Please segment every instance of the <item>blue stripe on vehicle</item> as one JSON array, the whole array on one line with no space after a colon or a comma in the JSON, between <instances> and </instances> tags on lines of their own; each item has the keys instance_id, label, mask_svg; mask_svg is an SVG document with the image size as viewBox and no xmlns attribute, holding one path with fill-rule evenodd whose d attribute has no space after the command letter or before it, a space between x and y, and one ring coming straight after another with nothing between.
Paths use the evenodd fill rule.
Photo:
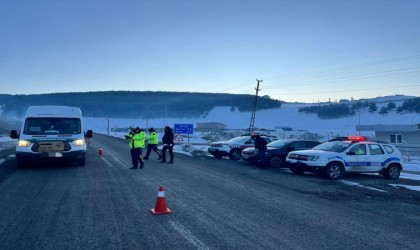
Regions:
<instances>
[{"instance_id":1,"label":"blue stripe on vehicle","mask_svg":"<svg viewBox=\"0 0 420 250\"><path fill-rule=\"evenodd\" d=\"M401 159L396 157L393 157L389 158L382 163L382 166L384 166L388 163L394 161L401 162Z\"/></svg>"}]
</instances>

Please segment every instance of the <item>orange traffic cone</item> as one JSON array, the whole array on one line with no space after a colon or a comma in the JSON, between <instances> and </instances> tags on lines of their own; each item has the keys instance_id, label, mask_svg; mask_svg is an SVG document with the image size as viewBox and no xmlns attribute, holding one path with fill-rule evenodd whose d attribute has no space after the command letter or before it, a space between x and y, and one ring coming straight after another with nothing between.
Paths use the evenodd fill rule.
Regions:
<instances>
[{"instance_id":1,"label":"orange traffic cone","mask_svg":"<svg viewBox=\"0 0 420 250\"><path fill-rule=\"evenodd\" d=\"M151 213L154 215L169 214L173 212L168 208L167 207L164 192L164 190L162 186L160 186L160 187L156 204L154 209L151 209Z\"/></svg>"},{"instance_id":2,"label":"orange traffic cone","mask_svg":"<svg viewBox=\"0 0 420 250\"><path fill-rule=\"evenodd\" d=\"M98 156L103 156L103 152L102 147L100 147L98 152Z\"/></svg>"}]
</instances>

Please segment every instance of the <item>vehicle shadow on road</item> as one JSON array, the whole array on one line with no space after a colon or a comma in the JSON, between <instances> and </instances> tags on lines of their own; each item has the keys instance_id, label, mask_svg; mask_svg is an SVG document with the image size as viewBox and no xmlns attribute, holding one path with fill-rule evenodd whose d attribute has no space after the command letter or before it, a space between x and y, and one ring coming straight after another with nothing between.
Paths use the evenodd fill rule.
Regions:
<instances>
[{"instance_id":1,"label":"vehicle shadow on road","mask_svg":"<svg viewBox=\"0 0 420 250\"><path fill-rule=\"evenodd\" d=\"M17 171L34 170L59 170L75 168L80 168L80 166L78 166L76 162L32 162L34 163L26 164L18 168L17 166L16 169Z\"/></svg>"}]
</instances>

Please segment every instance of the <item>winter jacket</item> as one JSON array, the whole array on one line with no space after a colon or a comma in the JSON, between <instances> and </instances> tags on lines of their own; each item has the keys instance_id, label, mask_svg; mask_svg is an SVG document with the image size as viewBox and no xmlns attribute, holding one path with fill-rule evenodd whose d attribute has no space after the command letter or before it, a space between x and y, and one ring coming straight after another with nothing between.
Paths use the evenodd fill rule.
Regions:
<instances>
[{"instance_id":1,"label":"winter jacket","mask_svg":"<svg viewBox=\"0 0 420 250\"><path fill-rule=\"evenodd\" d=\"M132 148L144 148L145 144L145 139L146 135L144 131L138 128L134 129L136 130L129 131L131 132L126 137L129 141L129 147Z\"/></svg>"},{"instance_id":2,"label":"winter jacket","mask_svg":"<svg viewBox=\"0 0 420 250\"><path fill-rule=\"evenodd\" d=\"M158 136L157 132L154 131L150 132L150 133L147 140L148 140L148 144L152 144L157 145L158 143Z\"/></svg>"},{"instance_id":3,"label":"winter jacket","mask_svg":"<svg viewBox=\"0 0 420 250\"><path fill-rule=\"evenodd\" d=\"M254 139L255 149L260 150L267 150L267 141L259 136L256 136L255 141Z\"/></svg>"},{"instance_id":4,"label":"winter jacket","mask_svg":"<svg viewBox=\"0 0 420 250\"><path fill-rule=\"evenodd\" d=\"M164 145L168 145L173 146L174 144L174 134L171 128L169 127L165 127L165 132L163 138L162 136L162 141Z\"/></svg>"}]
</instances>

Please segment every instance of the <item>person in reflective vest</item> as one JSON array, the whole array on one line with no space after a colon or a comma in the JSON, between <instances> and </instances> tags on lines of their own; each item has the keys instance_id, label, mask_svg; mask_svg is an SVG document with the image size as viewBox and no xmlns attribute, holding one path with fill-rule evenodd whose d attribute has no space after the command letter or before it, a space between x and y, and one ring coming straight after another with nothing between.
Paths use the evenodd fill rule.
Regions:
<instances>
[{"instance_id":1,"label":"person in reflective vest","mask_svg":"<svg viewBox=\"0 0 420 250\"><path fill-rule=\"evenodd\" d=\"M147 143L148 141L147 147L147 151L145 157L142 159L147 160L152 150L157 153L158 157L158 161L162 159L162 156L157 146L158 144L158 135L154 128L151 128L147 131L149 131L149 134L147 138Z\"/></svg>"},{"instance_id":2,"label":"person in reflective vest","mask_svg":"<svg viewBox=\"0 0 420 250\"><path fill-rule=\"evenodd\" d=\"M141 156L143 150L145 145L145 134L144 130L140 129L138 128L140 127L132 128L130 126L130 132L126 137L126 138L129 142L130 152L131 153L132 167L129 169L138 169L138 163L140 163L140 168L144 168L144 162Z\"/></svg>"},{"instance_id":3,"label":"person in reflective vest","mask_svg":"<svg viewBox=\"0 0 420 250\"><path fill-rule=\"evenodd\" d=\"M168 150L170 155L170 161L167 163L171 164L173 163L174 153L173 155L174 138L174 134L172 130L169 126L165 126L164 131L164 135L162 138L163 145L162 152L162 160L158 163L165 163L166 161L166 150Z\"/></svg>"}]
</instances>

